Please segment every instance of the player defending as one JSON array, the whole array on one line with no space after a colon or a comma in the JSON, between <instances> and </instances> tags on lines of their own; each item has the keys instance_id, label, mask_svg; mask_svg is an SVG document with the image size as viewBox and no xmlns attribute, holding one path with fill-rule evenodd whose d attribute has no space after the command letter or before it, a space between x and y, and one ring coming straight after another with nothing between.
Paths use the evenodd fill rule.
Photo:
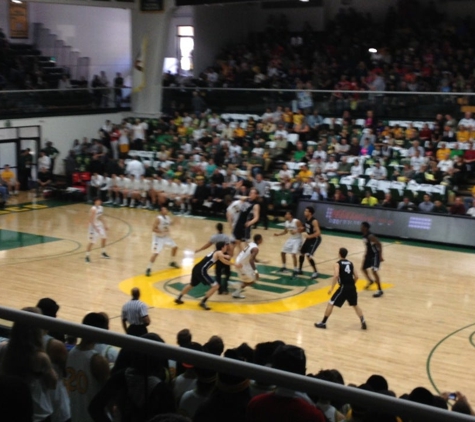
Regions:
<instances>
[{"instance_id":1,"label":"player defending","mask_svg":"<svg viewBox=\"0 0 475 422\"><path fill-rule=\"evenodd\" d=\"M216 227L217 233L210 238L208 242L201 247L199 249L195 250L195 254L210 247L210 246L215 245L219 242L223 242L228 245L227 251L226 252L230 260L233 255L234 245L231 241L230 237L223 233L224 228L222 223L217 223ZM231 275L230 266L225 265L220 261L218 261L215 266L216 274L216 280L220 286L219 289L218 294L228 294L228 283ZM222 275L224 272L224 280L222 280Z\"/></svg>"},{"instance_id":2,"label":"player defending","mask_svg":"<svg viewBox=\"0 0 475 422\"><path fill-rule=\"evenodd\" d=\"M306 207L304 211L305 222L304 223L304 227L306 234L306 238L300 250L299 267L298 274L302 274L302 269L305 256L307 256L307 258L314 271L312 274L311 278L315 280L318 276L318 273L316 265L314 260L313 255L321 242L321 232L318 221L313 217L314 212L315 212L313 207Z\"/></svg>"},{"instance_id":3,"label":"player defending","mask_svg":"<svg viewBox=\"0 0 475 422\"><path fill-rule=\"evenodd\" d=\"M366 252L362 266L362 270L368 281L368 283L364 289L368 289L376 281L378 291L372 296L377 298L383 295L379 274L380 265L383 261L382 250L382 245L376 236L370 232L370 224L367 222L362 222L361 226L361 230L366 248ZM367 270L371 268L374 279L374 281L370 276Z\"/></svg>"},{"instance_id":4,"label":"player defending","mask_svg":"<svg viewBox=\"0 0 475 422\"><path fill-rule=\"evenodd\" d=\"M241 283L232 296L234 299L243 299L246 297L241 293L244 288L253 284L259 279L259 274L256 265L257 261L257 256L259 252L259 246L263 241L261 234L255 234L252 242L250 242L245 249L240 252L236 259L236 263L240 266L238 273L241 280Z\"/></svg>"},{"instance_id":5,"label":"player defending","mask_svg":"<svg viewBox=\"0 0 475 422\"><path fill-rule=\"evenodd\" d=\"M334 275L331 287L328 292L329 296L333 291L335 286L338 282L339 287L333 295L330 300L325 311L323 320L319 323L314 324L316 328L326 329L326 323L332 312L334 306L341 307L347 300L349 305L353 307L361 322L361 329L366 330L367 326L361 309L357 303L357 292L355 283L356 283L358 277L352 262L346 259L349 251L345 248L340 248L339 253L340 259L334 266Z\"/></svg>"},{"instance_id":6,"label":"player defending","mask_svg":"<svg viewBox=\"0 0 475 422\"><path fill-rule=\"evenodd\" d=\"M103 218L103 212L102 201L99 197L94 199L94 204L91 208L89 215L89 242L86 253L85 262L90 264L90 252L93 246L96 242L99 236L101 240L101 245L102 251L101 256L106 259L110 259L110 256L106 253L105 249L107 237L106 232L108 228Z\"/></svg>"},{"instance_id":7,"label":"player defending","mask_svg":"<svg viewBox=\"0 0 475 422\"><path fill-rule=\"evenodd\" d=\"M233 235L239 250L242 250L241 243L242 242L250 241L251 237L251 227L259 221L260 213L260 206L258 202L258 191L253 187L249 192L249 196L248 200L242 203L241 206L240 212L233 230Z\"/></svg>"},{"instance_id":8,"label":"player defending","mask_svg":"<svg viewBox=\"0 0 475 422\"><path fill-rule=\"evenodd\" d=\"M180 305L184 303L182 299L184 295L188 293L193 287L195 287L201 283L210 286L210 288L203 299L200 302L199 306L205 310L210 310L206 302L219 288L219 284L208 275L208 270L218 261L219 261L226 265L232 265L227 254L226 256L227 245L223 242L217 242L215 250L207 255L198 263L193 267L190 284L183 288L183 289L179 295L175 300L176 304ZM240 264L233 264L238 268Z\"/></svg>"},{"instance_id":9,"label":"player defending","mask_svg":"<svg viewBox=\"0 0 475 422\"><path fill-rule=\"evenodd\" d=\"M299 251L302 244L302 235L303 227L301 221L293 217L291 212L287 211L285 215L284 231L280 233L275 233L274 236L281 236L286 234L290 232L290 236L285 243L281 251L282 267L279 272L286 272L286 254L292 254L293 263L294 267L293 275L295 276L298 272L297 261L297 255Z\"/></svg>"},{"instance_id":10,"label":"player defending","mask_svg":"<svg viewBox=\"0 0 475 422\"><path fill-rule=\"evenodd\" d=\"M146 276L150 276L153 263L154 263L157 257L163 249L166 246L171 248L171 258L172 260L168 266L175 268L180 268L175 260L176 254L178 249L176 244L170 236L169 226L173 223L168 215L168 209L165 207L161 207L160 213L155 220L153 225L152 254L149 264L146 271Z\"/></svg>"}]
</instances>

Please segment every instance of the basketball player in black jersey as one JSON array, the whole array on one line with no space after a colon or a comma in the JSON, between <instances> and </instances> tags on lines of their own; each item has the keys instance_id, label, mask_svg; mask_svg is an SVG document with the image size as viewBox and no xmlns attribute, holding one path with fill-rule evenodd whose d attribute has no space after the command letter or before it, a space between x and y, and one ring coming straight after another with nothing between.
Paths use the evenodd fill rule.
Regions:
<instances>
[{"instance_id":1,"label":"basketball player in black jersey","mask_svg":"<svg viewBox=\"0 0 475 422\"><path fill-rule=\"evenodd\" d=\"M216 250L207 255L198 263L193 267L192 271L190 284L185 286L175 301L176 304L180 305L184 303L182 297L190 291L194 287L201 283L210 286L210 288L200 303L199 306L205 310L210 310L206 302L219 288L219 283L212 279L208 272L209 269L219 261L228 266L235 265L238 269L240 264L232 264L229 260L229 256L225 255L228 245L223 241L216 243Z\"/></svg>"},{"instance_id":2,"label":"basketball player in black jersey","mask_svg":"<svg viewBox=\"0 0 475 422\"><path fill-rule=\"evenodd\" d=\"M382 246L377 237L370 232L370 224L367 222L362 222L361 227L361 231L363 235L363 240L366 247L366 251L362 266L362 270L368 281L368 285L364 288L367 289L376 281L378 291L372 296L377 298L383 296L379 274L380 265L383 261L382 252ZM368 272L371 268L374 279L373 281Z\"/></svg>"},{"instance_id":3,"label":"basketball player in black jersey","mask_svg":"<svg viewBox=\"0 0 475 422\"><path fill-rule=\"evenodd\" d=\"M318 273L316 265L314 260L313 255L321 242L321 232L318 221L313 217L314 211L313 207L306 207L304 211L304 215L305 219L304 224L304 229L306 233L306 237L304 242L300 250L299 265L299 269L298 274L303 274L302 269L304 261L306 255L309 262L313 269L312 279L316 279L318 277Z\"/></svg>"},{"instance_id":4,"label":"basketball player in black jersey","mask_svg":"<svg viewBox=\"0 0 475 422\"><path fill-rule=\"evenodd\" d=\"M319 323L314 324L316 328L326 329L326 323L332 312L334 306L341 307L347 300L349 305L353 307L361 322L361 329L366 330L367 326L361 309L357 304L357 292L355 283L356 283L358 277L352 262L346 259L349 251L345 248L339 248L339 254L340 258L334 266L334 275L331 287L328 292L329 296L331 294L336 284L338 283L339 287L333 295L330 300L325 311L323 320Z\"/></svg>"},{"instance_id":5,"label":"basketball player in black jersey","mask_svg":"<svg viewBox=\"0 0 475 422\"><path fill-rule=\"evenodd\" d=\"M253 188L249 191L248 200L242 203L240 212L232 233L239 251L242 251L241 243L251 240L251 227L259 221L260 215L260 206L258 200L258 194L257 189Z\"/></svg>"}]
</instances>

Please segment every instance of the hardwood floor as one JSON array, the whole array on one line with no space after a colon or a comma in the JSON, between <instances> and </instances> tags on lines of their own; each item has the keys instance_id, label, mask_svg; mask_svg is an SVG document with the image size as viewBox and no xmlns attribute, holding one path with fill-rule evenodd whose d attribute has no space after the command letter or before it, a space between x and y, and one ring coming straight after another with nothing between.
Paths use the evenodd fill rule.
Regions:
<instances>
[{"instance_id":1,"label":"hardwood floor","mask_svg":"<svg viewBox=\"0 0 475 422\"><path fill-rule=\"evenodd\" d=\"M169 343L175 343L176 332L189 327L195 341L204 343L213 333L222 336L228 348L246 342L253 346L259 342L279 339L306 349L308 372L316 372L323 368L337 368L342 372L346 383L362 384L371 374L380 373L388 379L390 388L400 395L417 386L424 386L434 391L462 391L474 402L473 380L475 373L472 363L475 350L475 296L472 276L475 272L475 261L471 253L387 241L383 242L385 260L380 271L386 292L382 298L372 298L372 291L364 291L365 281L359 280L359 302L368 323L368 331L362 331L354 311L347 306L335 309L327 324L328 330L316 330L313 324L321 319L328 299L327 290L339 247L345 246L358 269L365 249L360 238L324 233L322 243L315 255L321 277L314 284L307 274L294 280L276 271L280 266L280 250L286 237L273 237L274 229L253 231L264 236L260 257L271 262L266 266L260 266L261 279L257 287L246 292L247 298L236 303L230 296L215 296L210 300L211 312L204 312L197 307L197 297L203 293L203 288L192 291L182 308L172 302L179 288L188 281L194 259L204 256L205 251L193 256L192 251L203 245L215 231L215 222L191 217L174 217L172 236L180 248L178 254L183 267L178 270L168 268L170 250L165 250L154 265L152 277L145 277L144 273L150 256L151 228L156 212L125 208L105 208L105 216L110 227L107 251L113 259L100 259L100 249L93 250L90 264L84 263L89 205L75 204L34 210L14 205L0 216L0 296L2 305L18 308L34 305L42 297L53 297L60 305L59 317L79 323L88 311L105 311L111 318L111 329L121 331L120 310L132 286L141 287L143 300L150 306L151 330L158 333ZM30 201L31 197L19 197L18 203Z\"/></svg>"}]
</instances>

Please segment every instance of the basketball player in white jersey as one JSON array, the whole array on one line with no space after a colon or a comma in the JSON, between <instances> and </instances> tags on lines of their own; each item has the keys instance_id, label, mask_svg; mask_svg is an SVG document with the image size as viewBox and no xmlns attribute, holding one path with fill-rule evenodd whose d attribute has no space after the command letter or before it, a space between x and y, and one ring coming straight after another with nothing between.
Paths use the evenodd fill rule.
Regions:
<instances>
[{"instance_id":1,"label":"basketball player in white jersey","mask_svg":"<svg viewBox=\"0 0 475 422\"><path fill-rule=\"evenodd\" d=\"M103 204L114 204L116 199L116 195L118 195L118 183L120 179L118 178L116 174L112 174L108 186L108 200Z\"/></svg>"},{"instance_id":2,"label":"basketball player in white jersey","mask_svg":"<svg viewBox=\"0 0 475 422\"><path fill-rule=\"evenodd\" d=\"M161 207L160 213L155 220L152 230L153 231L152 248L152 255L146 271L146 276L150 276L153 263L154 263L157 257L163 249L166 246L171 248L171 254L172 260L168 266L175 268L180 268L175 261L175 258L178 248L175 242L170 238L170 225L173 223L168 215L168 209L165 207Z\"/></svg>"},{"instance_id":3,"label":"basketball player in white jersey","mask_svg":"<svg viewBox=\"0 0 475 422\"><path fill-rule=\"evenodd\" d=\"M297 254L299 253L302 243L302 234L301 234L304 229L302 224L299 219L294 218L291 212L287 211L285 215L284 231L280 233L275 233L274 236L281 236L290 233L290 236L285 243L281 251L282 267L279 272L286 272L286 254L292 254L293 263L294 267L293 275L296 275L298 272L297 259Z\"/></svg>"},{"instance_id":4,"label":"basketball player in white jersey","mask_svg":"<svg viewBox=\"0 0 475 422\"><path fill-rule=\"evenodd\" d=\"M259 252L259 246L264 241L260 233L253 236L253 242L249 242L245 248L240 252L236 259L236 263L241 267L237 267L237 271L242 283L240 285L233 294L232 297L238 299L244 299L245 297L242 293L242 289L253 284L259 279L259 274L256 266L257 260L257 256Z\"/></svg>"},{"instance_id":5,"label":"basketball player in white jersey","mask_svg":"<svg viewBox=\"0 0 475 422\"><path fill-rule=\"evenodd\" d=\"M132 183L130 194L131 200L129 208L135 208L137 201L137 207L141 207L142 196L142 192L144 187L144 177L143 175L139 177L134 177Z\"/></svg>"},{"instance_id":6,"label":"basketball player in white jersey","mask_svg":"<svg viewBox=\"0 0 475 422\"><path fill-rule=\"evenodd\" d=\"M95 198L94 204L91 208L89 215L89 243L87 247L86 255L85 259L86 263L90 263L90 252L93 246L96 242L99 237L101 240L101 245L102 251L101 256L106 259L110 259L110 256L106 252L105 248L107 239L106 232L108 229L103 217L103 213L102 200L99 198Z\"/></svg>"},{"instance_id":7,"label":"basketball player in white jersey","mask_svg":"<svg viewBox=\"0 0 475 422\"><path fill-rule=\"evenodd\" d=\"M124 177L123 180L121 176L122 182L121 194L122 196L123 202L120 207L127 207L128 203L128 199L130 195L132 187L135 177L134 175L130 175L129 177Z\"/></svg>"}]
</instances>

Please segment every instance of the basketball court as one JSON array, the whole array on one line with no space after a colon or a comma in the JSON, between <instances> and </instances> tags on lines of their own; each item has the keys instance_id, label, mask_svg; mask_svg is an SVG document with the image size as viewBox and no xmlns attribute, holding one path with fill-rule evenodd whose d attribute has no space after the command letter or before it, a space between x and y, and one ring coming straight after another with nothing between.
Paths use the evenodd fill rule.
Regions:
<instances>
[{"instance_id":1,"label":"basketball court","mask_svg":"<svg viewBox=\"0 0 475 422\"><path fill-rule=\"evenodd\" d=\"M475 296L471 274L475 273L474 250L382 239L384 261L381 272L384 292L383 298L372 298L373 291L364 291L365 280L358 280L359 302L368 323L368 331L360 331L360 323L353 310L346 305L341 309L335 309L327 324L327 330L317 330L313 324L321 320L326 305L333 268L340 247L345 247L358 270L365 251L360 236L323 232L323 240L315 255L320 277L311 281L308 266L305 275L292 279L289 272L280 274L280 250L287 236L273 237L282 227L252 231L263 235L265 241L260 247L260 259L269 261L269 265L259 265L260 281L255 287L246 289L246 300L237 300L228 295L216 295L208 302L213 311L205 312L198 307L198 301L206 289L200 286L184 299L186 304L178 307L173 301L180 289L188 282L193 262L207 253L193 255L192 251L203 245L215 231L216 222L202 218L173 216L172 236L179 247L180 269L169 268L170 252L166 248L157 259L151 277L144 276L151 251L151 229L156 213L148 210L104 207L104 215L109 227L107 251L111 260L101 259L99 248L92 251L90 265L84 262L90 205L37 201L29 194L21 194L10 202L5 211L0 211L0 294L2 305L18 308L35 305L40 297L53 297L60 305L59 317L78 323L86 313L105 311L111 318L111 329L121 333L120 311L132 287L140 287L144 301L150 306L151 331L158 333L169 343L175 343L175 336L180 329L189 328L195 341L203 343L213 334L222 336L227 347L234 347L245 341L250 344L279 339L306 349L308 373L325 368L338 368L348 383L362 384L370 374L379 373L387 378L390 387L399 396L417 386L425 386L434 391L461 391L475 403L473 388L475 347Z\"/></svg>"}]
</instances>

